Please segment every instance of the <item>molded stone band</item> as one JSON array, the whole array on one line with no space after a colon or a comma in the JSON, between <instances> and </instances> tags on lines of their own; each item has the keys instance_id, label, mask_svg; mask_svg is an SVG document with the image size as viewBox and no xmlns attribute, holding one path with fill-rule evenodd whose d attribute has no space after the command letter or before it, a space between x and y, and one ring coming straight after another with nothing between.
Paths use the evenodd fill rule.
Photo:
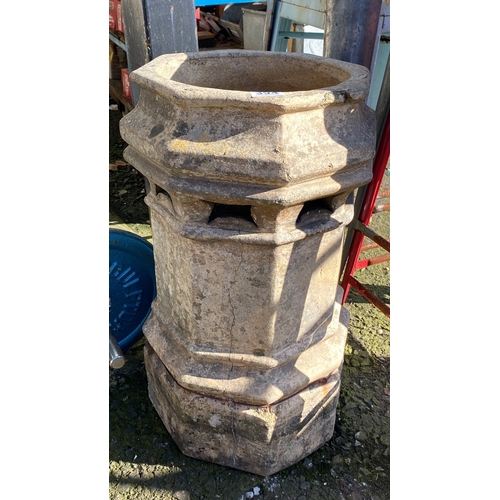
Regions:
<instances>
[{"instance_id":1,"label":"molded stone band","mask_svg":"<svg viewBox=\"0 0 500 500\"><path fill-rule=\"evenodd\" d=\"M349 320L349 312L341 304L343 289L338 285L333 312L319 322L315 332L294 343L290 346L274 353L270 356L261 355L259 356L241 352L228 351L224 352L208 350L206 346L194 345L188 343L182 333L170 320L154 301L152 305L154 319L151 322L157 322L169 332L168 338L150 339L150 344L156 346L156 350L161 353L169 350L170 341L178 344L178 349L184 350L183 355L188 357L215 363L223 363L233 366L248 366L256 370L269 370L275 368L291 359L295 359L312 346L326 340L334 334L338 327L339 321L346 326ZM158 325L146 326L147 333L156 329ZM169 363L164 359L165 364Z\"/></svg>"},{"instance_id":2,"label":"molded stone band","mask_svg":"<svg viewBox=\"0 0 500 500\"><path fill-rule=\"evenodd\" d=\"M218 176L207 174L198 177L192 173L172 168L170 165L161 165L144 156L140 152L129 146L124 150L124 158L140 172L165 190L174 190L198 198L214 201L232 200L232 203L244 204L249 202L257 204L274 204L286 207L302 203L308 200L329 196L352 190L371 181L372 177L372 172L369 166L372 160L356 163L345 167L336 173L284 185L259 184L248 179L243 183L235 179L229 179L225 176Z\"/></svg>"},{"instance_id":3,"label":"molded stone band","mask_svg":"<svg viewBox=\"0 0 500 500\"><path fill-rule=\"evenodd\" d=\"M223 106L281 113L296 112L313 108L323 108L332 105L363 101L368 95L370 76L368 69L362 66L309 54L222 50L205 52L170 54L160 56L131 74L130 80L142 88L151 88L159 95L175 101L181 107L219 107ZM270 96L252 97L250 92L266 90L263 88L250 88L245 91L224 87L217 81L219 88L203 86L203 78L212 71L220 72L227 81L229 77L228 72L233 73L240 83L248 80L260 67L265 68L267 81L273 81L280 75L294 75L314 83L314 76L320 75L320 86L312 86L303 90L285 91L285 96ZM274 68L276 76L270 75ZM191 80L199 85L191 85ZM301 79L296 87L300 88ZM256 81L256 87L261 83Z\"/></svg>"},{"instance_id":4,"label":"molded stone band","mask_svg":"<svg viewBox=\"0 0 500 500\"><path fill-rule=\"evenodd\" d=\"M146 204L158 213L168 225L180 235L189 239L206 241L215 240L231 240L254 245L269 245L276 246L283 245L304 239L309 235L325 232L337 229L341 226L346 226L353 218L354 209L352 205L343 206L330 216L328 220L323 223L317 224L313 227L273 233L251 232L247 230L237 230L229 228L215 228L211 227L207 224L185 223L179 220L164 207L157 203L152 195L147 195L145 199Z\"/></svg>"},{"instance_id":5,"label":"molded stone band","mask_svg":"<svg viewBox=\"0 0 500 500\"><path fill-rule=\"evenodd\" d=\"M299 392L314 382L328 377L342 367L349 315L346 309L342 307L339 322L332 328L328 327L329 332L322 341L309 347L298 355L290 357L280 364L270 369L264 369L263 365L255 366L257 357L238 353L228 353L226 362L216 362L209 357L193 357L178 343L175 335L164 335L168 329L156 317L153 311L143 327L143 331L146 338L162 362L180 386L196 393L243 403L258 405L272 404L287 398ZM232 364L231 358L237 362Z\"/></svg>"},{"instance_id":6,"label":"molded stone band","mask_svg":"<svg viewBox=\"0 0 500 500\"><path fill-rule=\"evenodd\" d=\"M264 406L237 403L195 393L180 386L168 371L149 344L145 345L145 359L149 397L170 435L185 455L264 476L269 476L293 464L316 450L332 437L333 433L340 386L340 371L336 371L326 379L311 384L301 392L281 402Z\"/></svg>"},{"instance_id":7,"label":"molded stone band","mask_svg":"<svg viewBox=\"0 0 500 500\"><path fill-rule=\"evenodd\" d=\"M219 108L184 109L172 101L155 95L152 91L143 89L137 107L120 121L120 133L129 146L124 153L125 160L132 162L141 162L141 157L128 156L130 147L146 158L164 167L171 175L196 180L209 179L277 187L290 185L322 178L335 177L339 171L353 169L353 173L345 187L353 189L363 182L354 173L362 164L368 171L375 150L374 113L362 102L324 108L313 108L297 113L267 115L240 109L232 109L229 105ZM143 171L149 167L145 162L139 169Z\"/></svg>"}]
</instances>

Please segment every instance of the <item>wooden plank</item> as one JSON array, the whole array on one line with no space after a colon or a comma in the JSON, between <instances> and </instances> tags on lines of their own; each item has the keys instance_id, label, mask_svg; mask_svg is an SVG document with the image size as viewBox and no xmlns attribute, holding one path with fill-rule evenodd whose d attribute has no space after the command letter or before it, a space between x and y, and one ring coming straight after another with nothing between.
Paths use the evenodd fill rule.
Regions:
<instances>
[{"instance_id":1,"label":"wooden plank","mask_svg":"<svg viewBox=\"0 0 500 500\"><path fill-rule=\"evenodd\" d=\"M121 81L117 80L109 80L109 95L117 102L123 104L126 114L134 109L134 106L132 102L123 96L122 85Z\"/></svg>"},{"instance_id":2,"label":"wooden plank","mask_svg":"<svg viewBox=\"0 0 500 500\"><path fill-rule=\"evenodd\" d=\"M213 39L215 36L212 32L203 30L199 31L197 33L198 40L200 40Z\"/></svg>"},{"instance_id":3,"label":"wooden plank","mask_svg":"<svg viewBox=\"0 0 500 500\"><path fill-rule=\"evenodd\" d=\"M224 9L227 4L219 4L215 6L215 15L219 18L220 18L224 10Z\"/></svg>"}]
</instances>

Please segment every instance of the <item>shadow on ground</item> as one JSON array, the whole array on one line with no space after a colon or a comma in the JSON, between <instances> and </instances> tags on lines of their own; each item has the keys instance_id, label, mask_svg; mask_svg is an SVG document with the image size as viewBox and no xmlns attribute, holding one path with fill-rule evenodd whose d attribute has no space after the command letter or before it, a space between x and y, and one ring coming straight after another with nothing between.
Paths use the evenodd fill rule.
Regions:
<instances>
[{"instance_id":1,"label":"shadow on ground","mask_svg":"<svg viewBox=\"0 0 500 500\"><path fill-rule=\"evenodd\" d=\"M387 388L389 372L388 363L373 358L357 340L350 339L346 352L342 388L334 436L332 440L298 464L267 478L193 459L183 455L170 437L152 406L147 395L147 382L143 359L144 338L127 353L127 364L120 370L110 372L110 406L109 410L110 444L110 498L173 499L246 499L248 493L259 493L258 497L264 499L389 499L389 398L383 391Z\"/></svg>"}]
</instances>

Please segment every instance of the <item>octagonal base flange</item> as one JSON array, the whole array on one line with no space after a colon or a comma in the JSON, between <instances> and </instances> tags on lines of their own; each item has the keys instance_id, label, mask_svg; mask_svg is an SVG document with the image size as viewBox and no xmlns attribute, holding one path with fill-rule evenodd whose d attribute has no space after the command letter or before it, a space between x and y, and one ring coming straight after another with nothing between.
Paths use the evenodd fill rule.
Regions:
<instances>
[{"instance_id":1,"label":"octagonal base flange","mask_svg":"<svg viewBox=\"0 0 500 500\"><path fill-rule=\"evenodd\" d=\"M306 457L328 441L333 435L340 385L340 370L337 370L328 377L315 382L295 395L269 406L248 405L202 395L179 386L148 343L145 346L145 360L148 379L149 397L172 438L185 455L263 476L271 475L290 466ZM344 325L339 324L346 338L347 331Z\"/></svg>"}]
</instances>

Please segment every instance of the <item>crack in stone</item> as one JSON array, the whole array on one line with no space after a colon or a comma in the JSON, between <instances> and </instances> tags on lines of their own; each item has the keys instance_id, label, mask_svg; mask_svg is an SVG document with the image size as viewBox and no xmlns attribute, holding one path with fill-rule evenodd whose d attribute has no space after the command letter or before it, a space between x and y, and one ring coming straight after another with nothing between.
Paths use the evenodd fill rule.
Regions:
<instances>
[{"instance_id":1,"label":"crack in stone","mask_svg":"<svg viewBox=\"0 0 500 500\"><path fill-rule=\"evenodd\" d=\"M234 428L234 405L231 401L231 430L232 432L234 445L232 457L233 467L237 466L236 465L236 449L237 444L235 431Z\"/></svg>"},{"instance_id":2,"label":"crack in stone","mask_svg":"<svg viewBox=\"0 0 500 500\"><path fill-rule=\"evenodd\" d=\"M236 321L236 317L234 309L233 301L231 299L231 291L232 287L229 287L228 294L228 299L232 314L233 317L232 322L230 329L230 338L229 359L231 360L231 356L233 348L233 332ZM241 245L240 261L235 271L233 278L233 283L235 283L240 269L243 262L243 245ZM234 367L233 363L231 362L231 368L228 375L228 380Z\"/></svg>"},{"instance_id":3,"label":"crack in stone","mask_svg":"<svg viewBox=\"0 0 500 500\"><path fill-rule=\"evenodd\" d=\"M229 359L231 363L231 367L228 373L227 381L229 381L232 372L234 368L234 365L231 360L231 356L233 348L233 332L236 321L236 317L233 303L231 299L231 286L228 293L228 299L232 314L233 318L230 330L230 338ZM231 409L231 430L233 437L234 446L233 457L233 467L235 466L236 460L236 455L237 443L236 436L234 428L234 402L230 399ZM235 271L233 279L233 283L235 283L241 266L243 262L243 245L241 245L240 261ZM225 394L227 387L227 382L223 392Z\"/></svg>"}]
</instances>

